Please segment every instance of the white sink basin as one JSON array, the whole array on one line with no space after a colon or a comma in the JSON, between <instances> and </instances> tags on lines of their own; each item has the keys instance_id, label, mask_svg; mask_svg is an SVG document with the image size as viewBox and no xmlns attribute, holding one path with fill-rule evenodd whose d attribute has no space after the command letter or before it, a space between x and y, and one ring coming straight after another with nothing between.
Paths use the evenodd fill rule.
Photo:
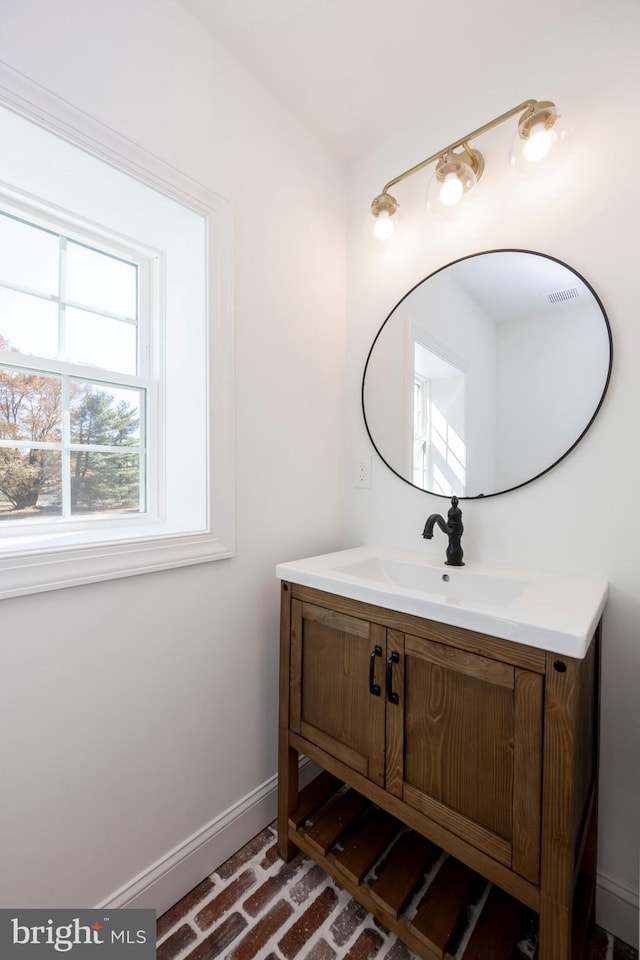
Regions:
<instances>
[{"instance_id":1,"label":"white sink basin","mask_svg":"<svg viewBox=\"0 0 640 960\"><path fill-rule=\"evenodd\" d=\"M417 554L391 549L366 546L277 565L276 572L278 578L386 608L458 626L577 658L583 658L606 602L609 584L603 580L467 562L464 567L451 567Z\"/></svg>"},{"instance_id":2,"label":"white sink basin","mask_svg":"<svg viewBox=\"0 0 640 960\"><path fill-rule=\"evenodd\" d=\"M440 596L450 603L480 602L502 607L511 603L523 593L528 581L501 576L494 576L461 568L449 568L445 570L408 559L398 559L384 555L377 555L332 568L336 573L369 580L373 582L396 586Z\"/></svg>"}]
</instances>

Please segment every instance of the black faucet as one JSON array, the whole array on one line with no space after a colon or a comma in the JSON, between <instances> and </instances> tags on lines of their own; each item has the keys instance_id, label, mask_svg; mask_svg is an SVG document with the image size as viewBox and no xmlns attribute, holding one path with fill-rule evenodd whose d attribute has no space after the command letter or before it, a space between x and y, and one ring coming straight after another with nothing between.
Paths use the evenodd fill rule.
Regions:
<instances>
[{"instance_id":1,"label":"black faucet","mask_svg":"<svg viewBox=\"0 0 640 960\"><path fill-rule=\"evenodd\" d=\"M422 537L432 540L434 527L437 524L443 532L448 535L449 541L446 553L446 565L457 566L463 566L463 551L461 545L461 538L463 533L462 512L458 505L458 498L454 496L451 500L451 507L448 512L448 524L440 514L431 514L426 521Z\"/></svg>"}]
</instances>

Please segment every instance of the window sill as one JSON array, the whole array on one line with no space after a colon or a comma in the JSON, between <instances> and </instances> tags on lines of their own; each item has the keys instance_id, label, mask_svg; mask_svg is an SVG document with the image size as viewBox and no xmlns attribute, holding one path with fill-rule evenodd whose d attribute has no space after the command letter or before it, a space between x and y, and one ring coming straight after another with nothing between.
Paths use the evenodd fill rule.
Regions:
<instances>
[{"instance_id":1,"label":"window sill","mask_svg":"<svg viewBox=\"0 0 640 960\"><path fill-rule=\"evenodd\" d=\"M138 532L129 530L129 539L123 539L121 530L119 540L80 544L78 533L58 538L55 546L33 548L27 551L22 542L20 554L0 547L0 599L3 599L147 573L231 557L234 551L231 547L210 533L170 534L165 527L154 534L148 526ZM62 539L67 545L59 546Z\"/></svg>"}]
</instances>

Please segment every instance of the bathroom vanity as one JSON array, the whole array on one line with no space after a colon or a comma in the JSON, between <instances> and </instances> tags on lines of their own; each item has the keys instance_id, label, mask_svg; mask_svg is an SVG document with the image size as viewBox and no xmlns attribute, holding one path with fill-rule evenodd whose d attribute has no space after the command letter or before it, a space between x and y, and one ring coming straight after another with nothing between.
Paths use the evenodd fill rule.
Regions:
<instances>
[{"instance_id":1,"label":"bathroom vanity","mask_svg":"<svg viewBox=\"0 0 640 960\"><path fill-rule=\"evenodd\" d=\"M376 917L425 960L455 956L509 959L526 923L538 914L538 960L580 958L593 911L596 860L600 619L607 591L605 582L572 580L563 585L571 606L581 597L580 628L573 636L553 604L562 602L552 588L544 605L540 599L543 587L532 577L472 567L455 573L421 559L362 554L362 549L278 566L281 588L280 734L279 751L279 850L288 861L299 848L314 859ZM322 772L302 789L298 777L300 754L317 763ZM418 590L414 581L422 576L429 589Z\"/></svg>"}]
</instances>

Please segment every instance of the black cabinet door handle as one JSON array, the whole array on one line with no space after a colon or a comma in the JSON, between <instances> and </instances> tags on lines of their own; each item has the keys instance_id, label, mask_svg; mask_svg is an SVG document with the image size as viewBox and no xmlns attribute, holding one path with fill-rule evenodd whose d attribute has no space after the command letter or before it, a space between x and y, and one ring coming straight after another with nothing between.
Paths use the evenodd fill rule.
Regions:
<instances>
[{"instance_id":1,"label":"black cabinet door handle","mask_svg":"<svg viewBox=\"0 0 640 960\"><path fill-rule=\"evenodd\" d=\"M393 664L399 662L399 653L395 650L388 659L387 662L386 681L387 691L387 697L389 702L395 705L399 704L399 694L393 691L392 686L392 676Z\"/></svg>"},{"instance_id":2,"label":"black cabinet door handle","mask_svg":"<svg viewBox=\"0 0 640 960\"><path fill-rule=\"evenodd\" d=\"M375 670L375 659L382 656L382 646L376 645L370 656L369 673L369 689L371 694L375 696L380 696L381 692L381 688L380 685L374 682Z\"/></svg>"}]
</instances>

